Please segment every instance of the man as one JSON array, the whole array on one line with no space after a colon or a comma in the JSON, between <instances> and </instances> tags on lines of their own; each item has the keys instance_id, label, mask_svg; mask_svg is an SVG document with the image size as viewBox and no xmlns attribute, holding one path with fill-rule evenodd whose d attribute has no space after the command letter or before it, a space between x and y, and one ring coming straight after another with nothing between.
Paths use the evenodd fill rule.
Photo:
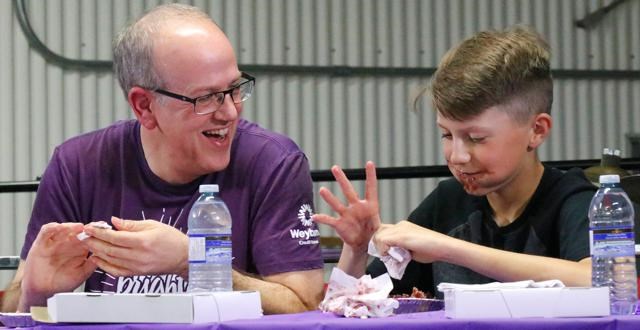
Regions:
<instances>
[{"instance_id":1,"label":"man","mask_svg":"<svg viewBox=\"0 0 640 330\"><path fill-rule=\"evenodd\" d=\"M191 6L170 4L155 8L121 32L114 42L114 70L137 120L118 122L106 128L70 139L56 149L41 181L21 256L22 260L4 302L3 310L28 311L30 306L45 305L47 298L58 292L70 291L85 282L85 291L132 293L182 292L187 288L188 262L187 214L198 195L199 184L219 184L222 198L228 205L233 219L234 290L260 290L264 313L297 312L316 308L322 294L323 266L317 239L293 234L299 231L318 232L310 217L312 206L312 188L306 157L290 139L263 129L240 118L243 103L253 92L254 78L239 71L231 44L219 27L204 13ZM99 229L83 225L100 219L110 222L116 230ZM83 230L92 237L81 242L75 236Z\"/></svg>"},{"instance_id":2,"label":"man","mask_svg":"<svg viewBox=\"0 0 640 330\"><path fill-rule=\"evenodd\" d=\"M590 286L590 261L587 211L595 189L579 170L562 171L544 166L539 159L536 150L548 137L552 124L551 110L553 86L550 71L548 45L538 34L528 28L516 27L508 30L480 32L453 48L443 57L432 80L431 90L445 158L454 178L443 181L409 216L409 221L402 221L394 225L382 225L379 213L374 163L369 162L366 167L367 178L365 199L361 200L341 170L336 165L332 170L347 200L346 206L324 187L319 193L340 216L316 215L313 219L334 227L345 243L338 267L353 276L361 276L366 271L373 275L385 273L385 266L377 259L367 267L367 243L372 239L378 251L384 256L392 245L410 251L413 260L408 266L401 280L393 282L396 293L411 293L414 287L435 295L442 295L435 289L440 282L469 283L484 283L494 281L540 280L559 279L569 286Z\"/></svg>"}]
</instances>

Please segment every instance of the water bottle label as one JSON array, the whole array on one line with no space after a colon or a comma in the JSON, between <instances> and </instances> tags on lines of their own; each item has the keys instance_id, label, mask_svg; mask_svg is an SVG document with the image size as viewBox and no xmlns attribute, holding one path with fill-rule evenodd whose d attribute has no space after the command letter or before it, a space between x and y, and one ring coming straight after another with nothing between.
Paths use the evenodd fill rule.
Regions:
<instances>
[{"instance_id":1,"label":"water bottle label","mask_svg":"<svg viewBox=\"0 0 640 330\"><path fill-rule=\"evenodd\" d=\"M206 263L230 263L232 259L231 240L220 240L216 238L206 238Z\"/></svg>"},{"instance_id":2,"label":"water bottle label","mask_svg":"<svg viewBox=\"0 0 640 330\"><path fill-rule=\"evenodd\" d=\"M232 259L232 243L228 235L189 235L189 263L224 263L222 264L230 263Z\"/></svg>"},{"instance_id":3,"label":"water bottle label","mask_svg":"<svg viewBox=\"0 0 640 330\"><path fill-rule=\"evenodd\" d=\"M192 263L205 262L205 237L195 237L189 236L189 262Z\"/></svg>"},{"instance_id":4,"label":"water bottle label","mask_svg":"<svg viewBox=\"0 0 640 330\"><path fill-rule=\"evenodd\" d=\"M635 256L635 244L633 228L628 227L626 228L600 228L590 230L591 255L598 257L614 257Z\"/></svg>"}]
</instances>

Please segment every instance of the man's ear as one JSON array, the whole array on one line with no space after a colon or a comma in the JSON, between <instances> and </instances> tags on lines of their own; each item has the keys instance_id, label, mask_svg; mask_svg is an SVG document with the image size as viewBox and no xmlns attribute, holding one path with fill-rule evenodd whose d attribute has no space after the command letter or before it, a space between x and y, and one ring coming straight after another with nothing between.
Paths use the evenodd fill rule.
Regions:
<instances>
[{"instance_id":1,"label":"man's ear","mask_svg":"<svg viewBox=\"0 0 640 330\"><path fill-rule=\"evenodd\" d=\"M152 129L156 127L157 123L154 112L150 108L152 99L151 98L151 92L146 89L136 86L129 90L128 97L128 101L135 115L138 120L144 127L148 129Z\"/></svg>"},{"instance_id":2,"label":"man's ear","mask_svg":"<svg viewBox=\"0 0 640 330\"><path fill-rule=\"evenodd\" d=\"M529 151L534 150L544 142L549 134L552 127L552 118L549 114L545 113L538 113L535 117L532 123L531 130L531 134L528 147L527 148Z\"/></svg>"}]
</instances>

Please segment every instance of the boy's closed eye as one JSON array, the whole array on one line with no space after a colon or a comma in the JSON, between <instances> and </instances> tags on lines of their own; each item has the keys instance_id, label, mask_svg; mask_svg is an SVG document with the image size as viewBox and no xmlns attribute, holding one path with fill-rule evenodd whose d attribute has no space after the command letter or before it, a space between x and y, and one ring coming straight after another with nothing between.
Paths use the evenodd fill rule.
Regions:
<instances>
[{"instance_id":1,"label":"boy's closed eye","mask_svg":"<svg viewBox=\"0 0 640 330\"><path fill-rule=\"evenodd\" d=\"M450 139L452 138L452 134L450 133L442 133L441 135L441 139Z\"/></svg>"},{"instance_id":2,"label":"boy's closed eye","mask_svg":"<svg viewBox=\"0 0 640 330\"><path fill-rule=\"evenodd\" d=\"M473 143L480 143L484 142L486 137L482 136L468 136L468 140Z\"/></svg>"}]
</instances>

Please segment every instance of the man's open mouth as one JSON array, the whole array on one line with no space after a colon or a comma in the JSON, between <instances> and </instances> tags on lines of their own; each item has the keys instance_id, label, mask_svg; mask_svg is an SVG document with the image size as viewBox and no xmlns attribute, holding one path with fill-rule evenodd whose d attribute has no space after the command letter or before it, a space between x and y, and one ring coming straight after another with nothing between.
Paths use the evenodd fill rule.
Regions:
<instances>
[{"instance_id":1,"label":"man's open mouth","mask_svg":"<svg viewBox=\"0 0 640 330\"><path fill-rule=\"evenodd\" d=\"M202 134L209 138L213 138L221 141L225 139L227 136L229 132L229 128L224 128L222 129L217 129L205 131Z\"/></svg>"}]
</instances>

